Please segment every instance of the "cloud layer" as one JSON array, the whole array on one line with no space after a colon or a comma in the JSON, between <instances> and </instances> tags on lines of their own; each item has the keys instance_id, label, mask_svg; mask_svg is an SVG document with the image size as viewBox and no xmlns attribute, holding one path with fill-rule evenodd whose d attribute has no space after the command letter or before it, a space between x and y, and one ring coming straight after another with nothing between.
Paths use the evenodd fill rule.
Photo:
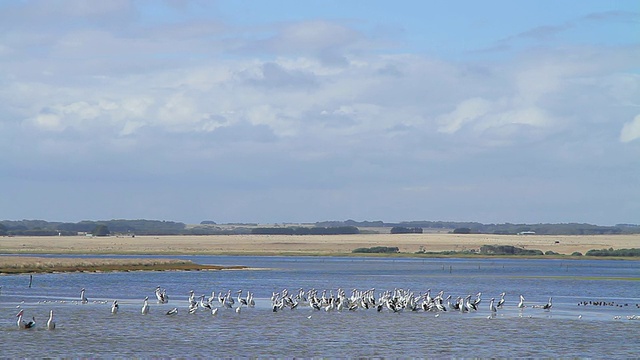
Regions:
<instances>
[{"instance_id":1,"label":"cloud layer","mask_svg":"<svg viewBox=\"0 0 640 360\"><path fill-rule=\"evenodd\" d=\"M558 42L555 36L589 22L638 23L637 13L592 13L563 24L543 24L529 31L504 37L486 46L500 51L459 50L465 60L404 50L394 49L392 40L376 36L374 30L344 20L308 19L243 27L216 16L194 17L184 14L168 20L152 17L141 2L39 1L6 5L0 15L0 133L1 184L8 195L0 208L1 217L76 221L87 218L154 218L185 221L309 221L352 218L366 220L464 220L490 222L636 222L640 207L640 117L639 44ZM178 15L185 10L179 7L164 9ZM540 43L526 44L533 37Z\"/></svg>"}]
</instances>

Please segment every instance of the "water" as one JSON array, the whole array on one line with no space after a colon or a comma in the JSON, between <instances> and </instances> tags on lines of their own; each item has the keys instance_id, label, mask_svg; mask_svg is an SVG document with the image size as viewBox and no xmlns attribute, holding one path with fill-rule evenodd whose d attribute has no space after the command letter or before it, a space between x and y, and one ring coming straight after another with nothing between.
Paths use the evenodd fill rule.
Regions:
<instances>
[{"instance_id":1,"label":"water","mask_svg":"<svg viewBox=\"0 0 640 360\"><path fill-rule=\"evenodd\" d=\"M640 263L631 261L583 260L452 259L382 259L374 258L183 256L201 264L246 265L260 269L237 271L146 272L45 274L34 275L32 288L28 288L29 275L0 276L0 357L372 357L553 357L636 358L640 355L640 320L627 320L629 316L640 315ZM295 293L299 288L337 291L341 287L349 297L352 289L376 289L376 293L397 288L410 289L417 294L432 288L432 297L441 289L454 297L483 292L478 312L400 312L365 310L336 312L314 311L306 306L273 313L270 300L272 292L286 289ZM256 299L256 308L243 308L241 314L222 308L215 317L204 311L188 315L188 293L192 290L210 297L212 291L242 290L254 292ZM19 330L16 324L17 305L24 309L26 318L35 316L38 323L35 330ZM489 300L503 291L507 293L505 307L490 319ZM167 289L169 304L155 304L154 289L158 284ZM50 308L54 310L57 326L55 331L44 330ZM581 301L607 301L618 306L578 306ZM141 316L142 299L149 295L151 309L149 315ZM528 307L521 312L516 306L519 294L524 294ZM120 304L119 314L111 315L109 305L116 298ZM77 304L82 287L87 289L88 304ZM532 306L545 304L552 295L553 307L549 312ZM166 311L178 306L178 316L165 316Z\"/></svg>"}]
</instances>

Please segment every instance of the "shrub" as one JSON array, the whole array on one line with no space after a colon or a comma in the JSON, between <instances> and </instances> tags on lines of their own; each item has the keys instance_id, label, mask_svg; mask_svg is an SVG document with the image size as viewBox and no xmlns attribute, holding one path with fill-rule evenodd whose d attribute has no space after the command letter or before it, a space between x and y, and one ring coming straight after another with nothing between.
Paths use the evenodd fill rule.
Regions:
<instances>
[{"instance_id":1,"label":"shrub","mask_svg":"<svg viewBox=\"0 0 640 360\"><path fill-rule=\"evenodd\" d=\"M400 248L396 247L390 247L376 246L378 247L362 248L358 248L353 250L352 253L398 253Z\"/></svg>"}]
</instances>

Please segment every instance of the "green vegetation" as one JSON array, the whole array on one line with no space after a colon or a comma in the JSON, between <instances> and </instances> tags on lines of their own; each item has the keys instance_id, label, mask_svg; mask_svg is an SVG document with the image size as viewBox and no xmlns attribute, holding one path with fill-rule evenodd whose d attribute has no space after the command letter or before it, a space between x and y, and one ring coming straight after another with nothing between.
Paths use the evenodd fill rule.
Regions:
<instances>
[{"instance_id":1,"label":"green vegetation","mask_svg":"<svg viewBox=\"0 0 640 360\"><path fill-rule=\"evenodd\" d=\"M107 236L111 233L106 225L97 225L93 231L92 232L93 236Z\"/></svg>"},{"instance_id":2,"label":"green vegetation","mask_svg":"<svg viewBox=\"0 0 640 360\"><path fill-rule=\"evenodd\" d=\"M418 233L423 233L423 229L419 227L414 227L410 228L406 227L396 226L397 227L393 227L390 231L391 234L399 234Z\"/></svg>"},{"instance_id":3,"label":"green vegetation","mask_svg":"<svg viewBox=\"0 0 640 360\"><path fill-rule=\"evenodd\" d=\"M212 270L235 269L244 269L244 266L232 266L202 265L194 263L190 260L152 259L98 259L84 258L85 259L56 258L18 257L10 259L0 259L0 274L41 273L68 272L102 272L125 271L157 271L176 270L189 271Z\"/></svg>"},{"instance_id":4,"label":"green vegetation","mask_svg":"<svg viewBox=\"0 0 640 360\"><path fill-rule=\"evenodd\" d=\"M611 248L598 250L593 249L586 252L585 256L596 256L600 257L600 256L623 257L640 257L640 248L624 249L616 249Z\"/></svg>"},{"instance_id":5,"label":"green vegetation","mask_svg":"<svg viewBox=\"0 0 640 360\"><path fill-rule=\"evenodd\" d=\"M549 223L539 224L514 224L510 223L498 224L484 224L476 222L458 222L436 221L411 221L396 223L385 223L381 221L365 221L359 222L352 220L344 221L328 221L315 223L319 226L342 226L347 225L361 227L395 227L397 226L410 228L415 227L426 229L460 229L457 233L465 229L469 229L469 233L496 234L510 234L514 235L523 232L531 231L538 235L593 235L616 234L636 234L640 233L640 225L632 224L618 224L614 226L603 226L581 223L565 223L553 224Z\"/></svg>"},{"instance_id":6,"label":"green vegetation","mask_svg":"<svg viewBox=\"0 0 640 360\"><path fill-rule=\"evenodd\" d=\"M277 230L255 230L261 233L282 234L345 234L372 233L378 228L391 228L391 233L420 233L425 229L434 229L450 231L459 234L471 233L476 234L516 234L524 232L532 232L538 235L590 235L613 234L640 234L640 225L628 224L620 224L613 226L602 226L576 223L556 224L483 224L474 222L414 221L395 223L387 223L380 221L361 221L347 220L345 221L328 221L315 223L315 227L304 226L296 227L292 230L282 230L285 226L266 227L261 229L279 229ZM223 224L227 226L220 226L211 220L202 221L198 226L190 227L180 222L152 220L131 220L116 219L95 221L87 220L76 223L52 222L41 220L21 220L17 221L7 220L0 221L0 236L10 235L21 236L40 236L75 235L79 233L91 233L99 225L107 226L112 234L161 235L209 235L250 234L257 224L251 223Z\"/></svg>"},{"instance_id":7,"label":"green vegetation","mask_svg":"<svg viewBox=\"0 0 640 360\"><path fill-rule=\"evenodd\" d=\"M375 246L377 247L363 248L358 248L353 250L352 253L396 253L400 252L398 247L393 247Z\"/></svg>"},{"instance_id":8,"label":"green vegetation","mask_svg":"<svg viewBox=\"0 0 640 360\"><path fill-rule=\"evenodd\" d=\"M530 250L507 245L483 245L480 249L480 254L485 255L543 255L543 252L540 250Z\"/></svg>"}]
</instances>

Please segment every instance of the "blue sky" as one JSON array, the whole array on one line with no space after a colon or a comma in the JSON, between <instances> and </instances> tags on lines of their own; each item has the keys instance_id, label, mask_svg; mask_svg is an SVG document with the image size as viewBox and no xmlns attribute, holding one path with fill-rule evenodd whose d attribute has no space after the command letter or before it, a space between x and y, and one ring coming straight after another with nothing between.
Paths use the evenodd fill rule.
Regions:
<instances>
[{"instance_id":1,"label":"blue sky","mask_svg":"<svg viewBox=\"0 0 640 360\"><path fill-rule=\"evenodd\" d=\"M62 221L139 218L199 222L312 222L326 220L433 220L494 222L585 222L603 225L640 222L640 7L636 1L483 1L127 1L0 1L0 188L0 219L40 219Z\"/></svg>"}]
</instances>

